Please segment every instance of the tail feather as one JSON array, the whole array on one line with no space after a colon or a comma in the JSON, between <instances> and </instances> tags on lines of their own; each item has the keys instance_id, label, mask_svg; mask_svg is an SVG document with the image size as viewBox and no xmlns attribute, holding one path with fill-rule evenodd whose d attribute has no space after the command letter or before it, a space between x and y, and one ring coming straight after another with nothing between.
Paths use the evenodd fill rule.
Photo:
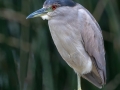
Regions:
<instances>
[{"instance_id":1,"label":"tail feather","mask_svg":"<svg viewBox=\"0 0 120 90\"><path fill-rule=\"evenodd\" d=\"M84 76L81 76L90 82L94 85L99 88L103 88L102 87L101 77L100 79L96 74L95 76L94 72L91 72L87 74L82 75Z\"/></svg>"},{"instance_id":2,"label":"tail feather","mask_svg":"<svg viewBox=\"0 0 120 90\"><path fill-rule=\"evenodd\" d=\"M81 76L90 82L94 85L99 88L103 88L101 87L106 84L106 71L104 67L104 70L99 69L94 61L96 60L93 60L93 57L92 59L93 63L93 67L91 72L83 75Z\"/></svg>"}]
</instances>

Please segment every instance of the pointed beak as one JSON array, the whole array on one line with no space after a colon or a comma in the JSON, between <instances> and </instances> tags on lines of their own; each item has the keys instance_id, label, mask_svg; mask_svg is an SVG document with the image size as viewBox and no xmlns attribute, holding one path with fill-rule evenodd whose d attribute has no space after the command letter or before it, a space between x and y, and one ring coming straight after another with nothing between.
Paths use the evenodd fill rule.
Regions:
<instances>
[{"instance_id":1,"label":"pointed beak","mask_svg":"<svg viewBox=\"0 0 120 90\"><path fill-rule=\"evenodd\" d=\"M41 17L43 15L44 15L48 13L48 9L47 8L44 8L40 9L32 13L25 18L27 19L36 17L40 17L39 16Z\"/></svg>"}]
</instances>

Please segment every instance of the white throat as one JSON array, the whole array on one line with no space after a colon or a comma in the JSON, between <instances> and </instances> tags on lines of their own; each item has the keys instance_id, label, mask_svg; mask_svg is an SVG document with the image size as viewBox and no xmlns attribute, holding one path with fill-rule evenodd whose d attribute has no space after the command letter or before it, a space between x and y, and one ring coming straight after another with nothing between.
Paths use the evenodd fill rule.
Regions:
<instances>
[{"instance_id":1,"label":"white throat","mask_svg":"<svg viewBox=\"0 0 120 90\"><path fill-rule=\"evenodd\" d=\"M50 18L50 16L46 14L40 17L44 20L49 20Z\"/></svg>"}]
</instances>

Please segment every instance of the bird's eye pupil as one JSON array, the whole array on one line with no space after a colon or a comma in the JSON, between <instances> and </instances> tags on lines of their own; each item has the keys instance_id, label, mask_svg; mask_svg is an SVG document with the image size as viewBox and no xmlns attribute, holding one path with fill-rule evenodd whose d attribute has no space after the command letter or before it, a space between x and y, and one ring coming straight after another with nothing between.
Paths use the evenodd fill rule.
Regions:
<instances>
[{"instance_id":1,"label":"bird's eye pupil","mask_svg":"<svg viewBox=\"0 0 120 90\"><path fill-rule=\"evenodd\" d=\"M52 8L52 10L55 10L57 7L57 5L53 5Z\"/></svg>"}]
</instances>

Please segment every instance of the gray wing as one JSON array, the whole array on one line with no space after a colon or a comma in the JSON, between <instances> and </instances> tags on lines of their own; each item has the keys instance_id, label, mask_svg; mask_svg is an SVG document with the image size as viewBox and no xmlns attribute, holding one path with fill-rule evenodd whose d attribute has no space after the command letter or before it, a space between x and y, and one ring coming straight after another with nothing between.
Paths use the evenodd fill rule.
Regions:
<instances>
[{"instance_id":1,"label":"gray wing","mask_svg":"<svg viewBox=\"0 0 120 90\"><path fill-rule=\"evenodd\" d=\"M78 12L78 17L80 25L80 30L83 41L83 44L87 53L88 53L91 58L93 63L93 67L92 72L83 76L86 79L98 87L100 87L106 83L106 71L105 54L104 50L103 39L102 34L100 28L98 24L94 18L87 10L83 8L84 9L79 9Z\"/></svg>"}]
</instances>

